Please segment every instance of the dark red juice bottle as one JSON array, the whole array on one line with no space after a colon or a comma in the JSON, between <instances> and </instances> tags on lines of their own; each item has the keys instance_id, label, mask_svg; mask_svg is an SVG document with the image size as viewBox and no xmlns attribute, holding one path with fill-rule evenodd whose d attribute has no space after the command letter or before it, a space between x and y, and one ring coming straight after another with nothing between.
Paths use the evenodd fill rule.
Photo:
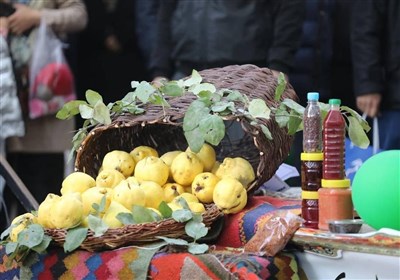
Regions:
<instances>
[{"instance_id":1,"label":"dark red juice bottle","mask_svg":"<svg viewBox=\"0 0 400 280\"><path fill-rule=\"evenodd\" d=\"M322 174L323 179L334 180L340 180L345 178L345 121L340 111L340 99L329 99L330 109L324 121L323 128L323 176Z\"/></svg>"}]
</instances>

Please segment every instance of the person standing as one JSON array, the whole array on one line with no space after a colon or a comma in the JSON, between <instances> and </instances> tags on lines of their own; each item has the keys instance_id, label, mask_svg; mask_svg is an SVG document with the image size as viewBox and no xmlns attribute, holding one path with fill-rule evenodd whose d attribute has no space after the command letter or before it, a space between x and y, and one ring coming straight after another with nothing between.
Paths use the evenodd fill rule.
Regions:
<instances>
[{"instance_id":1,"label":"person standing","mask_svg":"<svg viewBox=\"0 0 400 280\"><path fill-rule=\"evenodd\" d=\"M194 1L164 0L159 3L157 26L157 33L155 47L150 63L151 74L154 82L161 78L177 79L191 74L193 69L199 70L236 64L252 64L262 67L268 67L277 73L281 72L288 74L292 66L294 54L300 42L301 29L304 13L304 4L302 0L220 0L208 1L204 0Z\"/></svg>"},{"instance_id":2,"label":"person standing","mask_svg":"<svg viewBox=\"0 0 400 280\"><path fill-rule=\"evenodd\" d=\"M400 118L400 1L396 0L355 0L353 8L354 12L352 16L351 41L352 54L354 77L354 87L356 98L356 105L361 112L367 114L369 118L378 117L379 126L380 148L385 150L394 149L400 149L400 133L398 121Z\"/></svg>"}]
</instances>

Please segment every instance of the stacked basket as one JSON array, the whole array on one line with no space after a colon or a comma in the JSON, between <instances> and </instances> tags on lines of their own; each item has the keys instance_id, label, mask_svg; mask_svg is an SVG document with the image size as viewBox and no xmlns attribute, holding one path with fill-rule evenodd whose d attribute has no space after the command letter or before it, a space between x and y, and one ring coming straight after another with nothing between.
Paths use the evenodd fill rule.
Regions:
<instances>
[{"instance_id":1,"label":"stacked basket","mask_svg":"<svg viewBox=\"0 0 400 280\"><path fill-rule=\"evenodd\" d=\"M113 150L123 150L129 152L136 146L145 145L153 147L161 154L174 150L185 150L188 145L183 133L182 122L185 113L190 104L196 97L190 93L182 96L167 100L171 106L163 111L160 106L149 105L144 114L135 116L128 114L116 116L110 125L100 125L94 128L84 140L78 151L75 164L76 170L84 172L94 177L98 174L104 155ZM227 130L226 136L215 149L217 154L217 161L227 157L242 157L247 159L256 171L256 179L246 190L251 193L273 176L279 166L288 155L292 141L292 136L288 135L286 128L281 128L273 119L260 121L271 131L273 140L268 140L260 128L251 125L246 118L231 115L225 118ZM277 107L278 102L274 100L277 80L270 69L257 67L253 65L233 65L228 67L210 69L199 72L204 82L213 83L217 89L225 88L239 91L250 99L259 98L263 99L269 107ZM177 222L171 219L161 221L136 225L129 225L116 229L110 229L100 237L94 237L90 230L87 239L82 243L81 248L91 251L114 248L157 240L157 236L173 237L177 238L185 236L184 224ZM211 204L203 215L204 222L209 228L218 217L222 215L215 205ZM49 229L45 231L60 245L65 242L66 230ZM288 84L280 99L290 98L297 101L297 97L292 87Z\"/></svg>"}]
</instances>

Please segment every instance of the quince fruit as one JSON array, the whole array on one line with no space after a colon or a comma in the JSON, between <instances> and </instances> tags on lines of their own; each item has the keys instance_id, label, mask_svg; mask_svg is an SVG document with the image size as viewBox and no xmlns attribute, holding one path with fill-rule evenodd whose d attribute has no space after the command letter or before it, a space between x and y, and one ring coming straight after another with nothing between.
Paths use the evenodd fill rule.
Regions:
<instances>
[{"instance_id":1,"label":"quince fruit","mask_svg":"<svg viewBox=\"0 0 400 280\"><path fill-rule=\"evenodd\" d=\"M203 204L199 202L189 202L188 205L191 211L195 213L204 213L206 210Z\"/></svg>"},{"instance_id":2,"label":"quince fruit","mask_svg":"<svg viewBox=\"0 0 400 280\"><path fill-rule=\"evenodd\" d=\"M62 185L62 187L60 191L62 195L64 195L68 193L78 192L82 193L88 189L95 186L96 182L94 178L87 174L82 172L74 172L70 174L63 180Z\"/></svg>"},{"instance_id":3,"label":"quince fruit","mask_svg":"<svg viewBox=\"0 0 400 280\"><path fill-rule=\"evenodd\" d=\"M241 182L241 183L246 189L250 183L255 180L255 174L253 168L250 163L250 162L243 158L239 157L234 158L226 157L220 165L215 173L221 179L230 177L236 179Z\"/></svg>"},{"instance_id":4,"label":"quince fruit","mask_svg":"<svg viewBox=\"0 0 400 280\"><path fill-rule=\"evenodd\" d=\"M211 170L211 173L216 174L216 173L218 169L221 164L221 162L217 161L216 161L213 166Z\"/></svg>"},{"instance_id":5,"label":"quince fruit","mask_svg":"<svg viewBox=\"0 0 400 280\"><path fill-rule=\"evenodd\" d=\"M125 176L120 172L114 169L105 169L100 172L96 178L96 186L101 187L113 188L117 185L122 181L125 180Z\"/></svg>"},{"instance_id":6,"label":"quince fruit","mask_svg":"<svg viewBox=\"0 0 400 280\"><path fill-rule=\"evenodd\" d=\"M135 167L135 161L130 154L124 151L118 150L114 150L112 151L107 153L104 157L102 162L102 166L103 170L110 169L114 169L122 173L125 177L129 177L133 172Z\"/></svg>"},{"instance_id":7,"label":"quince fruit","mask_svg":"<svg viewBox=\"0 0 400 280\"><path fill-rule=\"evenodd\" d=\"M161 202L165 201L163 188L158 184L156 182L150 181L144 181L140 184L140 188L144 191L145 195L145 207L153 208L158 209Z\"/></svg>"},{"instance_id":8,"label":"quince fruit","mask_svg":"<svg viewBox=\"0 0 400 280\"><path fill-rule=\"evenodd\" d=\"M172 162L175 158L175 157L181 153L183 152L179 150L174 150L176 151L172 151L164 153L160 158L167 164L170 169ZM171 169L169 170L169 174L168 181L170 182L174 181L173 180Z\"/></svg>"},{"instance_id":9,"label":"quince fruit","mask_svg":"<svg viewBox=\"0 0 400 280\"><path fill-rule=\"evenodd\" d=\"M135 168L134 175L139 181L152 181L156 183L161 186L167 182L169 174L169 167L165 164L163 160L157 157L150 156L141 160L137 163Z\"/></svg>"},{"instance_id":10,"label":"quince fruit","mask_svg":"<svg viewBox=\"0 0 400 280\"><path fill-rule=\"evenodd\" d=\"M242 210L245 206L247 202L247 191L239 181L233 178L228 177L222 179L216 184L213 195L213 201L222 212L226 214L236 213Z\"/></svg>"},{"instance_id":11,"label":"quince fruit","mask_svg":"<svg viewBox=\"0 0 400 280\"><path fill-rule=\"evenodd\" d=\"M40 203L37 213L37 222L42 226L45 228L55 228L55 227L50 218L51 211L53 204L57 203L61 198L60 196L52 193L49 193L46 197L44 201Z\"/></svg>"},{"instance_id":12,"label":"quince fruit","mask_svg":"<svg viewBox=\"0 0 400 280\"><path fill-rule=\"evenodd\" d=\"M120 213L131 213L131 211L116 201L111 201L111 203L108 209L105 213L102 219L109 228L118 228L123 226L123 223L116 216Z\"/></svg>"},{"instance_id":13,"label":"quince fruit","mask_svg":"<svg viewBox=\"0 0 400 280\"><path fill-rule=\"evenodd\" d=\"M216 153L213 147L210 145L206 143L202 146L202 147L199 152L195 153L199 159L200 159L203 164L204 168L204 171L211 171L216 161ZM192 152L189 146L186 151L187 152Z\"/></svg>"},{"instance_id":14,"label":"quince fruit","mask_svg":"<svg viewBox=\"0 0 400 280\"><path fill-rule=\"evenodd\" d=\"M203 172L204 168L203 164L199 158L194 153L188 152L183 152L178 155L175 158L172 162L171 167L171 171L174 181L181 185L186 186L190 185L194 179L197 175Z\"/></svg>"},{"instance_id":15,"label":"quince fruit","mask_svg":"<svg viewBox=\"0 0 400 280\"><path fill-rule=\"evenodd\" d=\"M199 202L198 198L194 195L189 193L182 193L182 194L176 197L172 202L177 203L175 204L179 204L179 198L183 198L187 203L192 202Z\"/></svg>"},{"instance_id":16,"label":"quince fruit","mask_svg":"<svg viewBox=\"0 0 400 280\"><path fill-rule=\"evenodd\" d=\"M132 206L135 205L144 206L145 204L146 199L145 197L145 193L142 188L139 187L139 184L131 184L126 180L124 180L113 189L112 201L114 201L118 202L128 209L132 209Z\"/></svg>"},{"instance_id":17,"label":"quince fruit","mask_svg":"<svg viewBox=\"0 0 400 280\"><path fill-rule=\"evenodd\" d=\"M74 192L76 193L69 193L65 195L61 196L60 200L52 204L50 216L51 221L55 228L62 228L66 229L75 227L80 224L83 218L83 206L80 193Z\"/></svg>"},{"instance_id":18,"label":"quince fruit","mask_svg":"<svg viewBox=\"0 0 400 280\"><path fill-rule=\"evenodd\" d=\"M130 154L132 156L136 163L143 159L144 158L149 156L153 156L157 157L159 156L157 150L154 149L154 148L147 146L138 146L131 151Z\"/></svg>"},{"instance_id":19,"label":"quince fruit","mask_svg":"<svg viewBox=\"0 0 400 280\"><path fill-rule=\"evenodd\" d=\"M165 200L167 203L171 202L174 198L185 192L185 191L184 187L176 183L166 183L163 187Z\"/></svg>"},{"instance_id":20,"label":"quince fruit","mask_svg":"<svg viewBox=\"0 0 400 280\"><path fill-rule=\"evenodd\" d=\"M200 202L205 203L209 203L213 202L213 193L215 186L218 182L220 180L217 176L210 172L205 172L198 174L193 181L191 186L192 188L192 194L193 194L197 197Z\"/></svg>"},{"instance_id":21,"label":"quince fruit","mask_svg":"<svg viewBox=\"0 0 400 280\"><path fill-rule=\"evenodd\" d=\"M18 216L14 218L11 224L15 225L11 230L10 234L10 238L12 242L17 242L19 233L31 224L35 223L37 222L37 218L31 213L25 213L23 214Z\"/></svg>"},{"instance_id":22,"label":"quince fruit","mask_svg":"<svg viewBox=\"0 0 400 280\"><path fill-rule=\"evenodd\" d=\"M93 214L97 211L91 206L95 203L99 205L100 205L102 199L105 195L105 207L104 211L99 215L102 216L109 206L111 202L112 195L113 189L109 188L99 187L93 187L82 193L83 213L84 217L90 214Z\"/></svg>"}]
</instances>

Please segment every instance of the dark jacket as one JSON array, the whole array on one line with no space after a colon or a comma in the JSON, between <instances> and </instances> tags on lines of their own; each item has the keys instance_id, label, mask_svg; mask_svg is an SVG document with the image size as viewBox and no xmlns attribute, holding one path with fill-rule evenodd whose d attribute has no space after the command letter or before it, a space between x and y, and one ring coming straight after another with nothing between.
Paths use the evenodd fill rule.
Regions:
<instances>
[{"instance_id":1,"label":"dark jacket","mask_svg":"<svg viewBox=\"0 0 400 280\"><path fill-rule=\"evenodd\" d=\"M184 66L182 70L187 70L185 66L196 67L201 69L236 64L252 63L261 66L267 66L273 69L288 73L292 65L293 56L300 39L304 8L303 0L190 0L162 0L160 4L158 18L158 33L154 55L152 56L151 67L154 76L170 76L174 70L173 66L177 67Z\"/></svg>"},{"instance_id":2,"label":"dark jacket","mask_svg":"<svg viewBox=\"0 0 400 280\"><path fill-rule=\"evenodd\" d=\"M321 102L326 102L330 97L332 56L333 52L332 35L333 37L333 24L334 0L306 0L306 11L305 19L302 26L302 31L301 44L294 57L294 67L290 74L290 81L302 103L306 105L306 100L307 92L312 91L319 91Z\"/></svg>"},{"instance_id":3,"label":"dark jacket","mask_svg":"<svg viewBox=\"0 0 400 280\"><path fill-rule=\"evenodd\" d=\"M352 27L352 35L351 39L353 59L355 95L359 96L368 93L378 92L382 94L382 109L400 109L400 1L396 0L356 0L354 4Z\"/></svg>"}]
</instances>

